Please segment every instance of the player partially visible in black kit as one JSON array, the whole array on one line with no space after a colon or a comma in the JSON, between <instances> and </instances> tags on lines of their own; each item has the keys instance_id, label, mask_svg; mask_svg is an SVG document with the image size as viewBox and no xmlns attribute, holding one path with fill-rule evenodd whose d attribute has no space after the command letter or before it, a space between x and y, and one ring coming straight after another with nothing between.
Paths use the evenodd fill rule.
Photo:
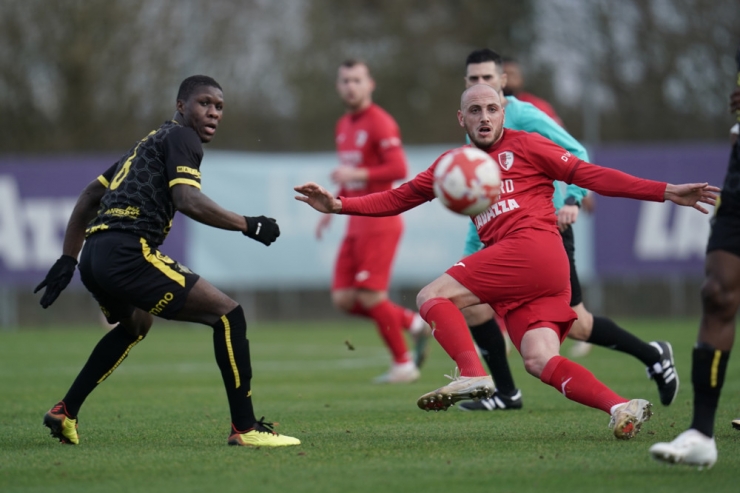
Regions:
<instances>
[{"instance_id":1,"label":"player partially visible in black kit","mask_svg":"<svg viewBox=\"0 0 740 493\"><path fill-rule=\"evenodd\" d=\"M152 324L154 315L167 319L200 323L212 326L216 359L226 388L232 422L228 445L275 446L299 445L300 440L272 432L271 423L256 419L252 405L250 385L252 374L245 316L240 305L189 269L159 252L158 248L167 235L176 210L208 226L242 233L268 246L280 235L276 220L264 216L246 217L223 209L200 191L202 144L212 141L223 113L223 93L218 83L210 77L198 75L184 79L178 91L175 117L142 139L117 162L83 190L77 201L66 229L62 255L35 291L46 288L40 303L45 308L51 305L72 278L81 248L79 268L82 281L98 302L109 323L118 324L101 339L64 398L44 415L44 425L50 428L52 436L67 444L79 444L77 414L87 396L118 367L135 345L145 337Z\"/></svg>"},{"instance_id":2,"label":"player partially visible in black kit","mask_svg":"<svg viewBox=\"0 0 740 493\"><path fill-rule=\"evenodd\" d=\"M649 449L653 458L661 461L703 467L712 467L717 460L717 450L714 438L714 421L725 376L730 353L734 342L736 317L740 302L740 142L735 138L730 157L729 163L720 198L717 202L705 262L705 280L701 289L702 315L697 341L692 354L692 382L694 391L693 416L689 429L680 434L671 442L656 443ZM730 106L740 120L740 50L738 50L738 86L731 95ZM740 420L734 420L732 425L740 429Z\"/></svg>"}]
</instances>

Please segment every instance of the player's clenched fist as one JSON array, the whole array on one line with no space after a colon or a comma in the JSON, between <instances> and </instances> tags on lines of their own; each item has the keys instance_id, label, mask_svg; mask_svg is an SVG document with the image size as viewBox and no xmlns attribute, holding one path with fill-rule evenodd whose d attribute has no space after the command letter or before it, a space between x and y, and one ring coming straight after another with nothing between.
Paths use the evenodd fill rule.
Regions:
<instances>
[{"instance_id":1,"label":"player's clenched fist","mask_svg":"<svg viewBox=\"0 0 740 493\"><path fill-rule=\"evenodd\" d=\"M250 217L244 215L247 225L247 231L243 233L245 235L267 246L274 242L280 234L280 229L275 219L264 216Z\"/></svg>"}]
</instances>

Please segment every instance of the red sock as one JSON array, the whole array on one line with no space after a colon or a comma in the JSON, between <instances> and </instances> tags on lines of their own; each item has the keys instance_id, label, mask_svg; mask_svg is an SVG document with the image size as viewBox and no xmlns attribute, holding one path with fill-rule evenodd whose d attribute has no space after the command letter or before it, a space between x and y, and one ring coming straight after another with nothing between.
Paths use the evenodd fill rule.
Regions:
<instances>
[{"instance_id":1,"label":"red sock","mask_svg":"<svg viewBox=\"0 0 740 493\"><path fill-rule=\"evenodd\" d=\"M387 300L379 303L371 308L367 309L368 314L376 323L379 333L390 350L395 363L404 363L410 360L397 311L394 304Z\"/></svg>"},{"instance_id":2,"label":"red sock","mask_svg":"<svg viewBox=\"0 0 740 493\"><path fill-rule=\"evenodd\" d=\"M400 321L401 327L404 330L409 330L412 324L415 315L414 311L408 309L393 303L391 303L395 311L397 316Z\"/></svg>"},{"instance_id":3,"label":"red sock","mask_svg":"<svg viewBox=\"0 0 740 493\"><path fill-rule=\"evenodd\" d=\"M486 376L487 374L481 363L477 353L469 330L466 324L464 317L458 308L448 299L439 297L428 300L420 307L420 313L423 319L432 327L434 337L451 358L456 362L462 376L470 377L479 376Z\"/></svg>"},{"instance_id":4,"label":"red sock","mask_svg":"<svg viewBox=\"0 0 740 493\"><path fill-rule=\"evenodd\" d=\"M628 399L622 398L597 379L592 373L583 367L561 356L554 356L547 363L540 377L542 382L552 386L565 395L565 397L578 403L610 413L614 405L628 402Z\"/></svg>"}]
</instances>

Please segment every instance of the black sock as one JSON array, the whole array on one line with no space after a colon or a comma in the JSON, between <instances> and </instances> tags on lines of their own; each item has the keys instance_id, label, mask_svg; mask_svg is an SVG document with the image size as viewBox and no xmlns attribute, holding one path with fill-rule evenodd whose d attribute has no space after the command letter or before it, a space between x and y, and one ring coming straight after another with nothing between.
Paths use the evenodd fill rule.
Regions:
<instances>
[{"instance_id":1,"label":"black sock","mask_svg":"<svg viewBox=\"0 0 740 493\"><path fill-rule=\"evenodd\" d=\"M63 400L68 414L73 417L77 416L80 408L89 394L119 366L121 362L125 359L129 352L144 336L131 336L122 325L118 324L101 339L93 350L88 360L70 388Z\"/></svg>"},{"instance_id":2,"label":"black sock","mask_svg":"<svg viewBox=\"0 0 740 493\"><path fill-rule=\"evenodd\" d=\"M506 350L506 343L503 335L498 325L494 319L488 321L476 326L470 327L471 333L475 342L480 349L483 357L489 368L498 391L507 396L512 395L516 389L507 359Z\"/></svg>"},{"instance_id":3,"label":"black sock","mask_svg":"<svg viewBox=\"0 0 740 493\"><path fill-rule=\"evenodd\" d=\"M238 305L234 310L223 316L213 327L213 338L216 360L222 375L228 399L233 427L240 431L245 431L251 428L257 420L254 414L251 397L251 381L252 373L249 347L249 343L246 337L247 326L242 307Z\"/></svg>"},{"instance_id":4,"label":"black sock","mask_svg":"<svg viewBox=\"0 0 740 493\"><path fill-rule=\"evenodd\" d=\"M643 341L629 332L623 329L610 319L603 317L594 316L592 332L587 342L600 346L627 353L637 358L647 366L651 366L660 360L660 353L657 348Z\"/></svg>"},{"instance_id":5,"label":"black sock","mask_svg":"<svg viewBox=\"0 0 740 493\"><path fill-rule=\"evenodd\" d=\"M730 352L723 352L705 344L699 344L693 349L692 358L692 382L694 391L693 416L691 427L712 438L716 411L724 380Z\"/></svg>"}]
</instances>

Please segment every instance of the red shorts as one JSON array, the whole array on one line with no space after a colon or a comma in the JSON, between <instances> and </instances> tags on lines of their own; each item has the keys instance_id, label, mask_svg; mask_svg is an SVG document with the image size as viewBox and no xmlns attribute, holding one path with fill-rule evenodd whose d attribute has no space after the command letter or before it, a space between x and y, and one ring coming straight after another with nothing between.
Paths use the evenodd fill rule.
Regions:
<instances>
[{"instance_id":1,"label":"red shorts","mask_svg":"<svg viewBox=\"0 0 740 493\"><path fill-rule=\"evenodd\" d=\"M336 260L332 290L351 288L365 289L375 291L386 291L389 285L391 269L402 234L403 226L395 228L388 228L381 233L375 233L371 235L358 235L346 236L342 243Z\"/></svg>"},{"instance_id":2,"label":"red shorts","mask_svg":"<svg viewBox=\"0 0 740 493\"><path fill-rule=\"evenodd\" d=\"M551 327L559 336L562 342L577 316L569 305L570 300L569 263L560 235L554 231L526 229L511 234L502 240L465 258L445 272L451 276L485 303L490 304L505 321L509 335L515 347L519 350L522 338L527 330L540 327Z\"/></svg>"}]
</instances>

